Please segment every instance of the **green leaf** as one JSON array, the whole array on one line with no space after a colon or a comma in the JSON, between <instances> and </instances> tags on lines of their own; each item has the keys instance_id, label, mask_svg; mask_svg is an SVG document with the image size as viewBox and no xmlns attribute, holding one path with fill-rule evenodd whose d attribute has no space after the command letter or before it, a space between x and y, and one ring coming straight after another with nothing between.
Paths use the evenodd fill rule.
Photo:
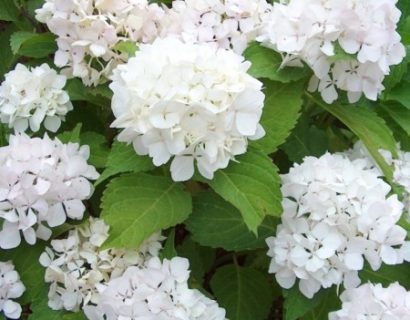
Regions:
<instances>
[{"instance_id":1,"label":"green leaf","mask_svg":"<svg viewBox=\"0 0 410 320\"><path fill-rule=\"evenodd\" d=\"M303 320L317 320L328 319L330 312L336 311L341 309L341 302L339 297L334 287L330 289L322 290L312 298L315 299L318 294L321 298L320 303L313 309L308 312L308 313L304 315Z\"/></svg>"},{"instance_id":2,"label":"green leaf","mask_svg":"<svg viewBox=\"0 0 410 320\"><path fill-rule=\"evenodd\" d=\"M301 97L303 92L304 82L300 81L289 84L283 84L278 82L266 81L264 90L266 97L265 103L261 120L261 124L266 132L266 135L261 139L253 142L250 144L255 146L267 154L273 153L279 145L283 144L295 125L300 114L301 107L303 102Z\"/></svg>"},{"instance_id":3,"label":"green leaf","mask_svg":"<svg viewBox=\"0 0 410 320\"><path fill-rule=\"evenodd\" d=\"M386 95L386 100L395 101L400 103L407 108L410 109L410 90L408 90L410 83L406 81L402 81L401 83L392 90Z\"/></svg>"},{"instance_id":4,"label":"green leaf","mask_svg":"<svg viewBox=\"0 0 410 320\"><path fill-rule=\"evenodd\" d=\"M379 107L383 109L410 137L410 109L408 109L401 105L396 103L392 103L388 105L379 105Z\"/></svg>"},{"instance_id":5,"label":"green leaf","mask_svg":"<svg viewBox=\"0 0 410 320\"><path fill-rule=\"evenodd\" d=\"M172 259L172 258L177 256L178 255L176 250L175 247L175 228L172 228L172 229L168 236L162 251L161 251L160 255L162 259Z\"/></svg>"},{"instance_id":6,"label":"green leaf","mask_svg":"<svg viewBox=\"0 0 410 320\"><path fill-rule=\"evenodd\" d=\"M86 101L96 105L101 106L109 105L111 98L112 94L108 87L105 85L98 86L94 88L85 87L81 80L77 78L69 79L66 84L65 89L69 94L71 101Z\"/></svg>"},{"instance_id":7,"label":"green leaf","mask_svg":"<svg viewBox=\"0 0 410 320\"><path fill-rule=\"evenodd\" d=\"M280 148L284 150L288 157L292 162L301 163L305 156L321 156L327 151L329 147L329 143L328 138L325 131L321 130L316 127L309 124L309 119L306 117L302 117L286 142L286 143Z\"/></svg>"},{"instance_id":8,"label":"green leaf","mask_svg":"<svg viewBox=\"0 0 410 320\"><path fill-rule=\"evenodd\" d=\"M192 239L189 235L181 245L177 247L178 256L183 257L189 259L190 265L191 275L190 280L196 280L198 284L202 282L205 275L209 270L212 266L214 262L216 253L214 249L207 247L201 246L192 240Z\"/></svg>"},{"instance_id":9,"label":"green leaf","mask_svg":"<svg viewBox=\"0 0 410 320\"><path fill-rule=\"evenodd\" d=\"M0 51L0 80L4 79L4 74L10 70L16 59L16 58L13 54L9 45L3 45L3 46ZM9 43L10 37L13 32L15 28L15 26L11 25L12 26L8 26L5 28L0 33L0 43L5 44Z\"/></svg>"},{"instance_id":10,"label":"green leaf","mask_svg":"<svg viewBox=\"0 0 410 320\"><path fill-rule=\"evenodd\" d=\"M132 41L128 40L126 41L121 41L117 43L114 47L114 49L120 51L120 52L128 55L128 57L133 57L138 49L138 44Z\"/></svg>"},{"instance_id":11,"label":"green leaf","mask_svg":"<svg viewBox=\"0 0 410 320\"><path fill-rule=\"evenodd\" d=\"M291 289L287 290L283 290L283 295L285 299L283 306L285 311L285 315L284 320L296 320L305 315L309 312L314 310L317 306L321 306L328 296L329 296L338 301L335 288L325 289L320 290L312 299L305 297L300 291L297 285L294 285ZM327 319L327 317L317 318L320 319Z\"/></svg>"},{"instance_id":12,"label":"green leaf","mask_svg":"<svg viewBox=\"0 0 410 320\"><path fill-rule=\"evenodd\" d=\"M0 3L0 20L5 21L15 21L17 20L19 16L19 12L13 0L1 0Z\"/></svg>"},{"instance_id":13,"label":"green leaf","mask_svg":"<svg viewBox=\"0 0 410 320\"><path fill-rule=\"evenodd\" d=\"M32 312L28 319L31 320L86 320L86 318L82 311L76 312L69 312L61 310L57 311L53 310L48 307L48 302L47 291L43 290L38 296L36 296L31 305L30 308Z\"/></svg>"},{"instance_id":14,"label":"green leaf","mask_svg":"<svg viewBox=\"0 0 410 320\"><path fill-rule=\"evenodd\" d=\"M219 195L239 209L248 228L256 234L258 227L267 215L278 216L282 213L281 201L280 182L276 167L272 162L270 158L254 148L249 148L248 152L237 159L237 163L232 162L227 169L219 170L215 175L214 179L208 183Z\"/></svg>"},{"instance_id":15,"label":"green leaf","mask_svg":"<svg viewBox=\"0 0 410 320\"><path fill-rule=\"evenodd\" d=\"M202 245L217 248L219 247L229 251L237 251L248 250L267 247L264 239L275 234L277 222L274 217L266 217L264 221L258 229L258 237L248 230L239 210L224 200L213 192L203 192L194 198L193 213L185 223L188 229L191 233L193 239Z\"/></svg>"},{"instance_id":16,"label":"green leaf","mask_svg":"<svg viewBox=\"0 0 410 320\"><path fill-rule=\"evenodd\" d=\"M364 284L366 282L379 283L385 287L394 282L398 282L408 290L410 290L410 272L409 274L410 267L410 263L406 262L399 265L388 266L390 265L383 265L379 270L373 271L367 264L365 267L359 274L359 276Z\"/></svg>"},{"instance_id":17,"label":"green leaf","mask_svg":"<svg viewBox=\"0 0 410 320\"><path fill-rule=\"evenodd\" d=\"M10 46L13 53L13 54L17 54L23 43L29 39L30 39L36 36L36 34L32 32L21 31L17 31L12 34L10 38Z\"/></svg>"},{"instance_id":18,"label":"green leaf","mask_svg":"<svg viewBox=\"0 0 410 320\"><path fill-rule=\"evenodd\" d=\"M254 269L241 267L233 265L228 265L218 269L212 279L210 284L219 304L227 310L227 318L235 320L266 320L273 301L273 291L267 280L268 275Z\"/></svg>"},{"instance_id":19,"label":"green leaf","mask_svg":"<svg viewBox=\"0 0 410 320\"><path fill-rule=\"evenodd\" d=\"M45 243L39 240L34 246L29 245L24 241L16 248L12 250L0 250L0 261L6 261L11 260L14 264L26 289L23 296L20 300L23 304L28 303L37 297L37 296L46 286L44 279L44 273L45 269L40 265L39 260L40 255L44 251Z\"/></svg>"},{"instance_id":20,"label":"green leaf","mask_svg":"<svg viewBox=\"0 0 410 320\"><path fill-rule=\"evenodd\" d=\"M280 54L255 42L250 44L244 53L245 59L251 62L252 64L248 72L251 75L257 78L264 78L285 83L302 79L307 77L310 73L307 68L289 67L281 68L282 58Z\"/></svg>"},{"instance_id":21,"label":"green leaf","mask_svg":"<svg viewBox=\"0 0 410 320\"><path fill-rule=\"evenodd\" d=\"M152 161L149 157L145 156L140 156L136 154L132 146L116 141L115 141L112 146L111 152L109 153L106 164L106 168L103 172L100 177L94 185L98 185L102 182L111 177L120 173L133 172L143 172L151 170L154 168Z\"/></svg>"},{"instance_id":22,"label":"green leaf","mask_svg":"<svg viewBox=\"0 0 410 320\"><path fill-rule=\"evenodd\" d=\"M376 113L369 109L350 105L328 105L308 94L306 94L307 96L332 114L342 122L357 136L361 139L373 158L382 170L387 180L392 181L393 170L386 162L379 152L379 149L389 150L396 158L397 156L396 143L392 133L382 118L378 117Z\"/></svg>"},{"instance_id":23,"label":"green leaf","mask_svg":"<svg viewBox=\"0 0 410 320\"><path fill-rule=\"evenodd\" d=\"M127 174L114 179L110 182L103 194L101 207L102 209L102 217L110 227L110 236L104 245L105 248L113 247L136 248L147 238L155 232L171 227L183 222L192 211L192 203L190 194L183 190L183 185L174 182L166 177L156 176L139 173L140 174Z\"/></svg>"},{"instance_id":24,"label":"green leaf","mask_svg":"<svg viewBox=\"0 0 410 320\"><path fill-rule=\"evenodd\" d=\"M18 51L16 51L16 54L27 57L36 58L42 58L46 57L51 54L55 53L57 47L55 39L55 35L51 33L45 33L37 34L33 33L30 37L28 32L21 33L13 34L11 41L11 46L14 50L18 48Z\"/></svg>"},{"instance_id":25,"label":"green leaf","mask_svg":"<svg viewBox=\"0 0 410 320\"><path fill-rule=\"evenodd\" d=\"M80 123L78 124L77 124L75 128L69 131L67 131L60 133L57 137L61 142L66 143L70 143L68 142L75 143L80 143L80 136L82 124Z\"/></svg>"},{"instance_id":26,"label":"green leaf","mask_svg":"<svg viewBox=\"0 0 410 320\"><path fill-rule=\"evenodd\" d=\"M106 166L107 159L110 153L110 149L104 136L100 134L93 132L86 132L80 135L81 145L88 145L90 148L90 157L88 163L98 168L102 168Z\"/></svg>"}]
</instances>

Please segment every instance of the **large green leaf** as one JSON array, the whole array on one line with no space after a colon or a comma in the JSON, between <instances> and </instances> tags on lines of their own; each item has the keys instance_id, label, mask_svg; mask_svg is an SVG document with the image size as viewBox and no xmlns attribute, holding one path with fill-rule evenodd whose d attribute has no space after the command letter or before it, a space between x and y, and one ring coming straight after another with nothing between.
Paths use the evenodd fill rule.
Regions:
<instances>
[{"instance_id":1,"label":"large green leaf","mask_svg":"<svg viewBox=\"0 0 410 320\"><path fill-rule=\"evenodd\" d=\"M14 0L1 0L0 3L0 20L7 21L15 21L19 18L19 13L18 9L15 4Z\"/></svg>"},{"instance_id":2,"label":"large green leaf","mask_svg":"<svg viewBox=\"0 0 410 320\"><path fill-rule=\"evenodd\" d=\"M249 148L248 152L244 155L239 157L237 163L232 162L227 169L221 170L216 173L214 179L209 181L209 185L221 196L240 210L245 223L249 229L256 234L259 226L267 215L278 216L282 213L281 203L280 180L275 166L270 158L254 148Z\"/></svg>"},{"instance_id":3,"label":"large green leaf","mask_svg":"<svg viewBox=\"0 0 410 320\"><path fill-rule=\"evenodd\" d=\"M0 250L0 261L6 261L11 260L19 274L26 288L26 290L21 300L22 303L28 303L34 299L43 290L46 285L44 281L44 267L40 266L39 260L40 254L44 251L45 243L39 240L34 246L29 245L23 241L18 247L12 250Z\"/></svg>"},{"instance_id":4,"label":"large green leaf","mask_svg":"<svg viewBox=\"0 0 410 320\"><path fill-rule=\"evenodd\" d=\"M216 297L219 304L227 310L227 318L235 320L265 320L267 317L273 302L273 291L267 280L267 275L255 269L236 266L234 265L227 265L217 270L211 281L211 287Z\"/></svg>"},{"instance_id":5,"label":"large green leaf","mask_svg":"<svg viewBox=\"0 0 410 320\"><path fill-rule=\"evenodd\" d=\"M10 45L14 53L20 55L27 57L38 58L44 58L53 53L57 50L57 46L55 40L55 36L51 33L43 33L39 34L22 31L13 34L10 39Z\"/></svg>"},{"instance_id":6,"label":"large green leaf","mask_svg":"<svg viewBox=\"0 0 410 320\"><path fill-rule=\"evenodd\" d=\"M103 172L100 177L97 181L95 185L97 185L109 178L120 173L133 172L143 172L148 171L154 168L152 161L149 157L145 156L140 156L136 154L132 146L121 142L115 141L109 154L106 163L106 168Z\"/></svg>"},{"instance_id":7,"label":"large green leaf","mask_svg":"<svg viewBox=\"0 0 410 320\"><path fill-rule=\"evenodd\" d=\"M332 114L342 122L354 133L362 140L369 152L382 170L386 178L390 181L392 180L392 169L386 162L378 150L382 149L390 151L395 156L397 156L396 143L392 133L382 118L378 117L376 113L369 109L350 105L328 105L320 100L315 98L308 93L307 96Z\"/></svg>"},{"instance_id":8,"label":"large green leaf","mask_svg":"<svg viewBox=\"0 0 410 320\"><path fill-rule=\"evenodd\" d=\"M392 103L388 105L380 105L379 107L383 109L405 132L410 136L410 109L407 108L397 103Z\"/></svg>"},{"instance_id":9,"label":"large green leaf","mask_svg":"<svg viewBox=\"0 0 410 320\"><path fill-rule=\"evenodd\" d=\"M183 190L183 185L176 183L165 177L141 174L127 174L114 179L110 182L103 194L101 208L102 206L102 217L110 227L110 237L104 245L106 248L111 247L137 248L143 241L155 232L162 230L180 223L184 221L192 211L191 195Z\"/></svg>"},{"instance_id":10,"label":"large green leaf","mask_svg":"<svg viewBox=\"0 0 410 320\"><path fill-rule=\"evenodd\" d=\"M89 88L91 87L85 87L81 80L77 78L69 79L66 84L65 89L69 94L71 101L86 101L96 105L101 106L109 105L111 98L112 94L106 85L102 85L97 87Z\"/></svg>"},{"instance_id":11,"label":"large green leaf","mask_svg":"<svg viewBox=\"0 0 410 320\"><path fill-rule=\"evenodd\" d=\"M292 162L300 163L305 156L320 156L324 154L329 148L329 144L328 137L325 131L321 130L314 126L309 124L309 119L306 117L301 117L297 125L286 142L286 143L280 148L284 150L288 157Z\"/></svg>"},{"instance_id":12,"label":"large green leaf","mask_svg":"<svg viewBox=\"0 0 410 320\"><path fill-rule=\"evenodd\" d=\"M0 81L2 81L4 77L4 74L9 71L9 70L15 62L16 58L13 54L9 45L3 45L3 46L0 51ZM0 43L5 44L9 42L10 37L13 32L15 27L11 25L3 29L0 33Z\"/></svg>"},{"instance_id":13,"label":"large green leaf","mask_svg":"<svg viewBox=\"0 0 410 320\"><path fill-rule=\"evenodd\" d=\"M264 221L258 230L258 237L253 233L249 231L238 209L227 202L213 192L204 192L194 198L193 213L186 222L186 226L191 233L193 239L202 245L216 248L220 247L230 251L235 251L248 250L266 247L265 239L275 233L277 221L274 217L266 217Z\"/></svg>"},{"instance_id":14,"label":"large green leaf","mask_svg":"<svg viewBox=\"0 0 410 320\"><path fill-rule=\"evenodd\" d=\"M410 109L410 91L409 89L410 83L406 81L402 81L400 84L395 87L389 92L386 95L385 100L396 101L400 103L407 108Z\"/></svg>"},{"instance_id":15,"label":"large green leaf","mask_svg":"<svg viewBox=\"0 0 410 320\"><path fill-rule=\"evenodd\" d=\"M194 279L198 285L201 284L206 273L209 271L213 264L215 259L215 250L211 248L201 246L192 240L192 239L189 235L181 245L177 247L178 256L184 257L189 259L191 273L190 282L193 282Z\"/></svg>"},{"instance_id":16,"label":"large green leaf","mask_svg":"<svg viewBox=\"0 0 410 320\"><path fill-rule=\"evenodd\" d=\"M284 307L285 313L284 320L296 320L303 316L303 319L311 317L316 314L320 312L322 315L322 311L315 309L319 306L326 306L328 302L324 304L328 297L330 297L338 302L338 298L336 294L336 290L335 287L327 289L323 289L318 292L312 299L305 297L300 291L297 285L292 288L288 290L283 290L283 295L285 299L283 307ZM321 318L313 318L319 320L327 319L327 313ZM329 309L330 312L335 309Z\"/></svg>"},{"instance_id":17,"label":"large green leaf","mask_svg":"<svg viewBox=\"0 0 410 320\"><path fill-rule=\"evenodd\" d=\"M252 63L248 73L257 78L264 78L285 83L298 80L305 78L310 74L307 68L289 67L281 68L282 58L280 54L255 42L248 47L244 53L245 58Z\"/></svg>"},{"instance_id":18,"label":"large green leaf","mask_svg":"<svg viewBox=\"0 0 410 320\"><path fill-rule=\"evenodd\" d=\"M410 263L406 262L399 265L383 265L379 270L373 271L367 264L365 267L359 274L360 277L363 283L368 282L379 283L386 287L390 284L397 281L408 290L410 290Z\"/></svg>"},{"instance_id":19,"label":"large green leaf","mask_svg":"<svg viewBox=\"0 0 410 320\"><path fill-rule=\"evenodd\" d=\"M267 154L273 153L279 145L283 144L295 125L300 114L300 110L303 102L301 97L303 93L304 82L302 81L286 84L270 81L266 81L264 90L266 97L261 123L261 124L266 132L266 134L263 138L251 143Z\"/></svg>"}]
</instances>

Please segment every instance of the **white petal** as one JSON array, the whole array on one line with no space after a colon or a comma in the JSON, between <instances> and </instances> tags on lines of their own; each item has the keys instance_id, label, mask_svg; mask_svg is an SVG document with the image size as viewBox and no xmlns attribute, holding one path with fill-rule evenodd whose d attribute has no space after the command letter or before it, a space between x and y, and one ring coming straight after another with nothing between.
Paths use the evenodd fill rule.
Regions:
<instances>
[{"instance_id":1,"label":"white petal","mask_svg":"<svg viewBox=\"0 0 410 320\"><path fill-rule=\"evenodd\" d=\"M171 175L173 180L176 181L184 181L188 180L193 176L194 172L194 158L191 156L175 156L171 164Z\"/></svg>"}]
</instances>

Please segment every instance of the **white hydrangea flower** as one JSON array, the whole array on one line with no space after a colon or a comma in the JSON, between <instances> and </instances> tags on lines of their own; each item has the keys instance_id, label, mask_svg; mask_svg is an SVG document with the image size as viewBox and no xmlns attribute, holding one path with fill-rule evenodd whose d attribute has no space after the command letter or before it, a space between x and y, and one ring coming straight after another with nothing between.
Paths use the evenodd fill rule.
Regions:
<instances>
[{"instance_id":1,"label":"white hydrangea flower","mask_svg":"<svg viewBox=\"0 0 410 320\"><path fill-rule=\"evenodd\" d=\"M76 219L82 219L85 209L82 200L88 199L93 194L93 186L87 179L95 179L99 176L94 167L87 164L87 160L89 156L89 146L80 146L75 143L62 144L58 139L51 140L46 134L43 138L31 138L24 134L10 136L9 146L0 148L0 216L3 220L0 236L0 248L5 249L15 248L20 244L22 235L27 243L34 244L37 237L46 240L51 236L51 230L47 227L55 227L63 224L67 218Z\"/></svg>"},{"instance_id":2,"label":"white hydrangea flower","mask_svg":"<svg viewBox=\"0 0 410 320\"><path fill-rule=\"evenodd\" d=\"M402 61L405 55L405 48L401 42L401 38L396 29L401 14L396 6L397 0L290 0L274 3L270 19L265 19L266 23L258 40L267 46L279 51L284 56L283 65L301 65L300 61L304 62L315 72L308 87L312 91L319 90L325 102L331 103L338 98L338 90L346 91L350 102L357 102L363 93L369 100L375 100L384 88L382 83L385 76L389 74L391 65L397 65Z\"/></svg>"},{"instance_id":3,"label":"white hydrangea flower","mask_svg":"<svg viewBox=\"0 0 410 320\"><path fill-rule=\"evenodd\" d=\"M404 200L405 208L407 213L407 217L410 221L410 152L402 151L399 144L397 147L397 159L393 158L391 152L384 150L379 150L384 159L389 165L393 167L393 181L404 188ZM352 149L346 151L345 153L351 160L361 159L362 161L366 161L368 168L373 168L379 171L380 176L384 175L375 162L362 142L363 141L358 141Z\"/></svg>"},{"instance_id":4,"label":"white hydrangea flower","mask_svg":"<svg viewBox=\"0 0 410 320\"><path fill-rule=\"evenodd\" d=\"M20 304L12 300L18 298L22 295L25 290L25 287L21 281L19 276L12 262L8 261L9 262L0 262L0 311L9 319L19 319L22 311Z\"/></svg>"},{"instance_id":5,"label":"white hydrangea flower","mask_svg":"<svg viewBox=\"0 0 410 320\"><path fill-rule=\"evenodd\" d=\"M237 54L242 54L249 42L255 39L261 27L263 21L272 7L266 0L177 0L172 2L172 8L167 10L164 20L161 24L161 37L173 35L188 43L212 43L222 48L234 50Z\"/></svg>"},{"instance_id":6,"label":"white hydrangea flower","mask_svg":"<svg viewBox=\"0 0 410 320\"><path fill-rule=\"evenodd\" d=\"M21 64L17 64L16 68L5 75L5 80L0 86L0 119L2 123L8 124L10 128L14 128L18 132L23 132L29 128L34 132L39 130L42 122L44 121L44 127L52 132L56 132L65 118L66 114L73 109L68 93L62 89L66 83L66 77L62 75L58 75L56 71L45 64L30 69Z\"/></svg>"},{"instance_id":7,"label":"white hydrangea flower","mask_svg":"<svg viewBox=\"0 0 410 320\"><path fill-rule=\"evenodd\" d=\"M148 261L143 267L129 267L122 276L110 281L105 285L99 285L100 299L96 307L88 306L84 310L89 320L145 319L178 320L225 320L225 310L219 307L215 301L208 298L197 290L189 289L187 282L189 278L189 261L184 258L176 257L169 260L165 259L161 262L157 256Z\"/></svg>"},{"instance_id":8,"label":"white hydrangea flower","mask_svg":"<svg viewBox=\"0 0 410 320\"><path fill-rule=\"evenodd\" d=\"M342 302L342 309L329 314L329 320L352 320L361 319L384 320L401 320L410 319L410 292L406 291L398 282L390 284L387 288L383 288L381 284L375 284L367 283L357 288L345 290L340 297Z\"/></svg>"},{"instance_id":9,"label":"white hydrangea flower","mask_svg":"<svg viewBox=\"0 0 410 320\"><path fill-rule=\"evenodd\" d=\"M57 66L64 67L64 71L67 75L81 78L86 85L96 85L105 81L110 76L113 69L117 64L122 63L127 59L127 55L121 53L116 47L121 41L144 42L151 42L158 34L158 25L164 14L164 10L156 4L149 4L147 0L47 0L41 9L36 10L36 18L41 22L46 23L51 32L57 35L58 50L55 55L54 61Z\"/></svg>"},{"instance_id":10,"label":"white hydrangea flower","mask_svg":"<svg viewBox=\"0 0 410 320\"><path fill-rule=\"evenodd\" d=\"M46 268L45 281L50 284L49 295L49 307L55 310L65 309L71 311L77 311L82 307L88 304L96 304L99 300L98 286L122 275L129 266L141 266L148 259L157 255L162 246L161 242L164 238L158 233L154 234L144 242L138 250L114 249L100 250L101 246L108 237L109 226L105 224L102 219L90 218L86 224L77 227L69 232L67 238L51 241L51 248L46 248L45 252L40 256L40 263Z\"/></svg>"},{"instance_id":11,"label":"white hydrangea flower","mask_svg":"<svg viewBox=\"0 0 410 320\"><path fill-rule=\"evenodd\" d=\"M111 127L123 129L117 138L121 141L132 143L136 152L141 155L149 155L157 167L166 163L173 157L170 170L175 181L189 180L194 173L194 160L196 161L199 171L205 177L211 180L215 171L226 167L231 159L246 152L248 139L258 139L265 134L259 123L262 112L264 96L261 90L263 84L246 73L250 65L244 58L230 51L216 48L203 44L185 44L175 38L157 39L152 45L142 45L136 56L115 70L110 87L114 93L112 101L112 108L116 118Z\"/></svg>"},{"instance_id":12,"label":"white hydrangea flower","mask_svg":"<svg viewBox=\"0 0 410 320\"><path fill-rule=\"evenodd\" d=\"M307 156L301 165L295 164L288 174L282 176L283 210L282 223L278 228L276 236L267 239L269 250L268 254L272 259L269 272L274 273L279 284L285 288L291 288L299 278L299 288L304 295L310 298L322 287L326 288L343 283L346 288L357 286L360 282L358 275L366 259L373 270L378 270L382 262L391 265L398 264L410 259L410 246L406 240L406 230L396 224L402 215L403 204L397 199L397 195L387 196L392 188L380 178L378 170L367 167L367 162L361 159L352 161L342 154L326 154L319 158Z\"/></svg>"}]
</instances>

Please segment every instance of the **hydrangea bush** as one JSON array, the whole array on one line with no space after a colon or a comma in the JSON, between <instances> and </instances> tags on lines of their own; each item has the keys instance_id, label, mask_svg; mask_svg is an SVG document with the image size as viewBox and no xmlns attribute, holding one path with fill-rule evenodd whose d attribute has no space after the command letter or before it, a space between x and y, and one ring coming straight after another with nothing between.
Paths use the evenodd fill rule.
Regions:
<instances>
[{"instance_id":1,"label":"hydrangea bush","mask_svg":"<svg viewBox=\"0 0 410 320\"><path fill-rule=\"evenodd\" d=\"M0 0L0 294L0 319L32 320L348 320L410 320L410 71L410 2L406 0Z\"/></svg>"}]
</instances>

